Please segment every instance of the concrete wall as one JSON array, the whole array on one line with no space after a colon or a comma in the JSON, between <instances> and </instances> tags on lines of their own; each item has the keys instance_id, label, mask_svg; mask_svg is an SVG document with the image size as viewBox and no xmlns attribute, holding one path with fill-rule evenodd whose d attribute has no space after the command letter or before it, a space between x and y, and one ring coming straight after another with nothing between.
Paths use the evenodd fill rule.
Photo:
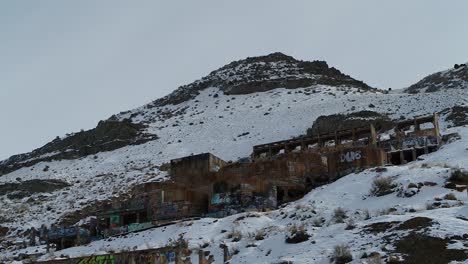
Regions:
<instances>
[{"instance_id":1,"label":"concrete wall","mask_svg":"<svg viewBox=\"0 0 468 264\"><path fill-rule=\"evenodd\" d=\"M48 261L44 262L36 262L34 263L55 264L112 264L147 263L164 264L173 263L177 264L182 263L193 263L190 261L181 260L186 258L182 256L185 252L181 249L170 247L165 248L136 251L103 255L93 256L78 258L65 259Z\"/></svg>"},{"instance_id":2,"label":"concrete wall","mask_svg":"<svg viewBox=\"0 0 468 264\"><path fill-rule=\"evenodd\" d=\"M212 180L213 176L219 169L223 167L227 163L222 160L209 153L205 153L203 154L195 155L172 160L171 161L171 165L170 174L173 180L178 183L184 185L188 187L194 187L199 186L204 183L208 184Z\"/></svg>"},{"instance_id":3,"label":"concrete wall","mask_svg":"<svg viewBox=\"0 0 468 264\"><path fill-rule=\"evenodd\" d=\"M336 148L327 152L326 155L328 157L329 177L331 181L337 178L348 174L354 172L373 167L381 166L387 164L387 154L383 149L375 147L347 147L343 148Z\"/></svg>"}]
</instances>

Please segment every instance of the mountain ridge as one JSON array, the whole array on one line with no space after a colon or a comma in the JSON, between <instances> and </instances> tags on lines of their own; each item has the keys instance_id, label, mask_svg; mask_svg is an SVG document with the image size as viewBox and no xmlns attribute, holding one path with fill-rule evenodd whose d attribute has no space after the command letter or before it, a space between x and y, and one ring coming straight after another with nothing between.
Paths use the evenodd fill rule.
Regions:
<instances>
[{"instance_id":1,"label":"mountain ridge","mask_svg":"<svg viewBox=\"0 0 468 264\"><path fill-rule=\"evenodd\" d=\"M149 108L162 107L170 105L177 105L195 98L201 91L211 87L216 87L223 93L229 95L238 95L269 91L278 88L294 89L320 85L326 85L349 88L353 87L366 91L373 91L377 90L362 82L354 79L333 67L329 67L325 61L302 61L279 52L275 52L267 55L251 57L231 62L220 68L211 72L206 76L187 85L183 85L168 95L142 107ZM100 121L96 128L71 134L71 136L63 138L58 138L30 152L14 155L0 162L0 176L20 168L34 165L40 162L65 159L74 159L104 151L112 150L134 144L141 144L158 138L156 135L144 132L146 125L142 122L135 121L131 115L126 118L120 118L130 110L111 116L108 120ZM183 108L176 111L158 111L158 118L168 118L183 113ZM93 144L91 139L102 140L108 134L104 144ZM124 135L115 132L120 129L127 131ZM87 135L88 140L83 138L83 132Z\"/></svg>"},{"instance_id":2,"label":"mountain ridge","mask_svg":"<svg viewBox=\"0 0 468 264\"><path fill-rule=\"evenodd\" d=\"M454 89L468 89L468 63L463 64L455 64L453 68L446 70L437 72L429 75L425 77L416 83L412 85L404 90L409 93L429 92L433 92L441 90Z\"/></svg>"}]
</instances>

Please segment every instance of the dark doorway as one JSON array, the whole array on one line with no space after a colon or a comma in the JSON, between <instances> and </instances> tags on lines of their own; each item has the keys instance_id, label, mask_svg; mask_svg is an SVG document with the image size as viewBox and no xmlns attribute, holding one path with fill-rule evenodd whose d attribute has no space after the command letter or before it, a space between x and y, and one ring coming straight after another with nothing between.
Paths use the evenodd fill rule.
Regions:
<instances>
[{"instance_id":1,"label":"dark doorway","mask_svg":"<svg viewBox=\"0 0 468 264\"><path fill-rule=\"evenodd\" d=\"M277 187L277 202L278 204L282 204L283 202L284 197L285 193L284 189L280 187Z\"/></svg>"}]
</instances>

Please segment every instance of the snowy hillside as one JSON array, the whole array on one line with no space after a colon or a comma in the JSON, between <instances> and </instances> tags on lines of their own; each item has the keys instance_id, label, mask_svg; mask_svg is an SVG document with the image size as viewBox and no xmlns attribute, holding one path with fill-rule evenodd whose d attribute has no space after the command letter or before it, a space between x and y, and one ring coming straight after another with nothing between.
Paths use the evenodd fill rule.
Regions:
<instances>
[{"instance_id":1,"label":"snowy hillside","mask_svg":"<svg viewBox=\"0 0 468 264\"><path fill-rule=\"evenodd\" d=\"M420 81L412 85L405 90L410 93L429 92L433 92L441 90L454 89L468 89L468 63L463 64L455 64L454 68L432 74L424 78Z\"/></svg>"},{"instance_id":2,"label":"snowy hillside","mask_svg":"<svg viewBox=\"0 0 468 264\"><path fill-rule=\"evenodd\" d=\"M113 116L111 120L123 121L127 119L145 125L144 134L157 135L157 139L79 158L40 162L0 176L0 184L11 183L20 184L33 179L47 180L54 179L65 181L69 186L50 192L36 192L19 199L0 193L0 226L8 228L8 239L15 239L16 235L31 227L55 223L68 213L79 210L94 202L123 194L136 184L148 181L167 179L167 173L160 170L160 166L174 158L205 152L210 152L225 160L236 160L250 155L252 146L303 135L320 115L370 110L386 114L393 119L406 118L439 112L457 106L468 106L468 89L453 89L431 93L383 93L333 70L333 76L341 76L339 81L325 70L324 76L315 70L305 70L298 66L290 69L280 63L265 61L272 69L268 76L250 77L250 70L238 76L237 70L231 74L227 69L241 67L242 63L221 69L189 87L181 88L171 95L139 108ZM445 146L438 152L425 156L425 160L398 167L388 167L386 172L367 171L347 176L334 183L313 191L303 199L279 210L237 220L239 215L217 220L203 219L186 226L173 226L148 231L111 241L100 241L88 246L66 250L55 254L75 255L90 254L100 251L164 246L169 237L175 238L183 232L193 248L205 242L210 242L209 249L220 259L219 243L227 241L231 249L241 250L231 263L275 263L281 260L291 260L298 263L326 263L334 245L341 243L349 244L355 257L364 252L375 251L381 252L381 246L389 242L383 241L381 233L364 232L366 226L376 222L403 221L416 216L429 217L440 224L429 228L428 233L443 236L468 234L468 211L458 201L447 201L448 208L426 211L427 204L449 192L454 192L458 200L467 203L466 195L442 187L453 166L468 169L468 131L466 127L456 127L442 133L458 131L463 139ZM409 198L398 197L396 193L381 197L367 197L372 179L380 175L391 176L404 189L409 183L434 182L435 186L423 186L418 194ZM284 244L284 238L290 225L303 223L312 237L306 244ZM346 224L334 224L330 216L337 207L345 208L347 216L356 220L356 229L344 231ZM232 92L236 89L256 81L282 80L260 91ZM231 231L233 227L240 230L245 238L238 242L229 243L221 230ZM329 80L324 83L314 81L292 89L276 85L286 84L290 79ZM266 229L266 239L252 242L248 234ZM322 216L325 220L322 227L313 226ZM372 218L365 220L363 216L366 208ZM21 253L2 251L0 256ZM457 242L450 247L461 248L461 243ZM213 76L229 76L214 81ZM442 129L447 128L450 122L443 122Z\"/></svg>"},{"instance_id":3,"label":"snowy hillside","mask_svg":"<svg viewBox=\"0 0 468 264\"><path fill-rule=\"evenodd\" d=\"M467 194L444 188L444 184L449 177L452 168L468 168L467 149L463 146L468 146L468 137L445 146L438 152L422 157L424 159L404 166L391 166L381 171L374 169L367 170L361 173L349 175L333 183L312 191L302 199L276 211L264 213L246 213L221 219L204 219L142 232L121 238L99 241L86 246L71 248L55 253L55 255L80 256L112 251L117 252L125 250L164 247L170 239L175 240L181 235L187 240L193 249L209 244L205 249L215 254L215 259L222 260L222 252L219 248L220 244L227 244L231 251L240 251L232 258L232 263L277 263L289 261L293 263L328 263L335 246L342 245L349 246L356 263L361 263L361 255L376 252L383 256L391 255L393 251L401 250L398 246L413 230L416 234L437 238L448 238L449 249L446 253L444 248L437 248L439 255L432 257L441 261L428 263L443 263L444 256L452 250L468 249L467 239L468 227L468 207L462 205L468 202ZM370 195L371 183L378 177L391 177L398 187L394 193L378 197ZM309 240L298 244L285 244L285 237L290 234L293 226L303 227L310 236ZM421 183L414 195L408 198L404 194L412 191L408 186ZM346 217L341 222L335 211L339 207L344 209ZM415 259L407 259L408 263L420 263L422 257L419 251ZM468 127L448 131L468 135ZM228 237L233 233L240 237L240 242ZM454 194L457 200L449 200L447 194ZM464 255L463 251L456 251L459 257ZM415 251L422 250L415 246ZM425 244L422 248L430 246Z\"/></svg>"}]
</instances>

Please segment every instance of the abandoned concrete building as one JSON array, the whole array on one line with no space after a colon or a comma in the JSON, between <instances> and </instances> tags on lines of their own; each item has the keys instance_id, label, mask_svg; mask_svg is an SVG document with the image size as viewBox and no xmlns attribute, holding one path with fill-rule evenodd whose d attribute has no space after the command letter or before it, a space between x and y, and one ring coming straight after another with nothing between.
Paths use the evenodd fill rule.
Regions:
<instances>
[{"instance_id":1,"label":"abandoned concrete building","mask_svg":"<svg viewBox=\"0 0 468 264\"><path fill-rule=\"evenodd\" d=\"M236 213L248 211L265 211L277 208L278 205L298 199L317 186L331 182L347 174L369 168L391 164L397 165L415 160L419 156L437 150L441 143L437 114L430 116L397 122L392 131L377 131L372 125L308 137L275 142L254 146L250 161L229 163L209 153L200 154L171 160L169 173L171 177L170 181L146 183L135 187L130 198L108 204L97 213L98 218L97 231L91 233L103 237L115 235L149 228L175 220L204 216L215 217L222 217Z\"/></svg>"}]
</instances>

